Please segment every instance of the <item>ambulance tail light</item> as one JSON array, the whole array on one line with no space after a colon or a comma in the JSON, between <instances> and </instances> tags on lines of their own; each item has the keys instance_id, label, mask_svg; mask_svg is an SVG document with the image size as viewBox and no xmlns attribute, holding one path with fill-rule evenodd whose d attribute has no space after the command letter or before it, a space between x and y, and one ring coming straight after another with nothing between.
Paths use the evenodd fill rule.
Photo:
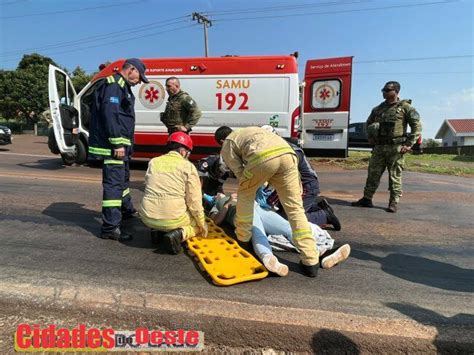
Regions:
<instances>
[{"instance_id":1,"label":"ambulance tail light","mask_svg":"<svg viewBox=\"0 0 474 355\"><path fill-rule=\"evenodd\" d=\"M292 115L291 124L291 137L293 138L297 138L299 137L299 133L301 129L300 109L300 107L298 107L293 111Z\"/></svg>"}]
</instances>

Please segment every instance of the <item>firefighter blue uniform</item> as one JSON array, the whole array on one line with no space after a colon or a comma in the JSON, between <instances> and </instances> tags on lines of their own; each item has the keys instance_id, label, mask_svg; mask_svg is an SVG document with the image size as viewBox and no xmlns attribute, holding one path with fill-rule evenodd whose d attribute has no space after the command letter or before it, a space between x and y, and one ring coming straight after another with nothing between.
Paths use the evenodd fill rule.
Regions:
<instances>
[{"instance_id":1,"label":"firefighter blue uniform","mask_svg":"<svg viewBox=\"0 0 474 355\"><path fill-rule=\"evenodd\" d=\"M121 220L132 215L136 212L132 203L129 188L129 163L132 152L135 121L134 103L135 99L130 86L120 74L114 74L101 81L95 91L90 125L89 148L89 158L103 160L103 181L102 220L103 218L102 236L119 231ZM114 157L114 149L125 147L125 155L122 160Z\"/></svg>"}]
</instances>

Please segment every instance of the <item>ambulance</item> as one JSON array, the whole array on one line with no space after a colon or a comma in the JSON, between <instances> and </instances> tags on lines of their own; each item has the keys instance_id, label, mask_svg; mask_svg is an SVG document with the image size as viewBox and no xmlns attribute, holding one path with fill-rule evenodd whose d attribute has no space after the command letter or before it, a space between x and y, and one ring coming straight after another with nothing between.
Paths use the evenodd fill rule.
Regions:
<instances>
[{"instance_id":1,"label":"ambulance","mask_svg":"<svg viewBox=\"0 0 474 355\"><path fill-rule=\"evenodd\" d=\"M164 153L168 135L166 128L160 120L160 113L164 111L168 97L165 87L165 80L172 75L180 79L182 89L190 94L202 112L202 117L191 133L194 143L193 157L197 159L218 152L219 148L213 137L215 131L219 126L226 125L235 129L251 126L273 125L282 137L301 144L308 156L323 156L346 157L348 150L348 132L352 68L352 57L309 60L306 64L303 82L299 81L296 55L278 56L234 56L193 58L142 59L147 68L146 74L150 82L137 85L131 89L136 97L135 107L136 115L133 158L151 158ZM86 163L87 159L89 128L93 95L96 85L108 76L120 71L124 60L117 60L104 68L77 94L71 80L62 69L49 65L49 101L53 124L48 144L54 154L60 154L66 165Z\"/></svg>"}]
</instances>

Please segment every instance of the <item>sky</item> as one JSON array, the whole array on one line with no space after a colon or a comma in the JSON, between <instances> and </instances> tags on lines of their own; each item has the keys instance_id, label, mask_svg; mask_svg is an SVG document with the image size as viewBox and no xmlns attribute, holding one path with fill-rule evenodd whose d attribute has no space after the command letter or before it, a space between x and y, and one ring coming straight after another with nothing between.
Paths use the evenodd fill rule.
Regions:
<instances>
[{"instance_id":1,"label":"sky","mask_svg":"<svg viewBox=\"0 0 474 355\"><path fill-rule=\"evenodd\" d=\"M38 53L51 58L57 63L71 71L78 66L91 73L102 63L128 57L155 58L204 56L203 27L192 20L192 12L204 13L213 23L208 30L210 56L235 55L279 55L299 52L298 64L301 80L306 60L343 56L354 56L350 122L366 121L371 109L382 101L380 90L386 81L395 80L401 83L400 98L411 99L422 118L424 138L434 138L443 121L450 118L474 118L474 0L249 0L101 0L0 0L0 69L9 70L15 69L24 54Z\"/></svg>"}]
</instances>

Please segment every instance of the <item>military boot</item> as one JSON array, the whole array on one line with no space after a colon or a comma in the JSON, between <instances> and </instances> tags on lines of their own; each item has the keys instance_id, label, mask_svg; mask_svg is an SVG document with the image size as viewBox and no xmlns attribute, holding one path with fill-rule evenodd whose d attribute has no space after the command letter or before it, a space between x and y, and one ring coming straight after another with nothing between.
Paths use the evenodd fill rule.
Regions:
<instances>
[{"instance_id":1,"label":"military boot","mask_svg":"<svg viewBox=\"0 0 474 355\"><path fill-rule=\"evenodd\" d=\"M397 202L393 201L389 201L389 206L388 204L387 212L396 213L397 211Z\"/></svg>"},{"instance_id":2,"label":"military boot","mask_svg":"<svg viewBox=\"0 0 474 355\"><path fill-rule=\"evenodd\" d=\"M364 197L358 200L359 201L352 202L352 206L361 207L365 207L372 208L373 206L372 200Z\"/></svg>"},{"instance_id":3,"label":"military boot","mask_svg":"<svg viewBox=\"0 0 474 355\"><path fill-rule=\"evenodd\" d=\"M182 247L181 242L182 242L183 232L182 228L178 228L178 229L173 230L164 234L163 237L163 245L165 249L169 254L173 254L174 255L178 254L182 251Z\"/></svg>"}]
</instances>

